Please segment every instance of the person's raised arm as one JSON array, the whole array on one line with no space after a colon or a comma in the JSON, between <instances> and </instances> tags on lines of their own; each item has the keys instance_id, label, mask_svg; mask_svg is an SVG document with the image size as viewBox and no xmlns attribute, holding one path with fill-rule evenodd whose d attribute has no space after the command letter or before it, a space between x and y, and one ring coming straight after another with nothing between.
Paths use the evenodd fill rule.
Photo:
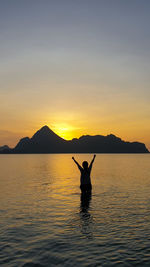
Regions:
<instances>
[{"instance_id":1,"label":"person's raised arm","mask_svg":"<svg viewBox=\"0 0 150 267\"><path fill-rule=\"evenodd\" d=\"M78 162L76 161L74 157L72 157L72 158L80 170L82 169L82 168Z\"/></svg>"},{"instance_id":2,"label":"person's raised arm","mask_svg":"<svg viewBox=\"0 0 150 267\"><path fill-rule=\"evenodd\" d=\"M96 156L97 155L94 155L92 160L89 166L89 169L91 169Z\"/></svg>"}]
</instances>

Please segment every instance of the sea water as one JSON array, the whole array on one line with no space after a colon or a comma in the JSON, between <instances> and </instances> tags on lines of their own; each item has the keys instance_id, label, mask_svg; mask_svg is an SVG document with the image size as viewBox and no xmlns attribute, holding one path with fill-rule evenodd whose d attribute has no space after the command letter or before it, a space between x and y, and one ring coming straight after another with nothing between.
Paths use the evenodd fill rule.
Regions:
<instances>
[{"instance_id":1,"label":"sea water","mask_svg":"<svg viewBox=\"0 0 150 267\"><path fill-rule=\"evenodd\" d=\"M79 186L80 180L80 174L78 169L72 159L73 155L81 164L83 160L91 161L93 155L85 154L78 154L74 155L68 154L41 154L37 155L0 155L0 266L95 266L150 266L150 154L98 154L94 163L91 177L93 188L91 196L84 197L81 195Z\"/></svg>"}]
</instances>

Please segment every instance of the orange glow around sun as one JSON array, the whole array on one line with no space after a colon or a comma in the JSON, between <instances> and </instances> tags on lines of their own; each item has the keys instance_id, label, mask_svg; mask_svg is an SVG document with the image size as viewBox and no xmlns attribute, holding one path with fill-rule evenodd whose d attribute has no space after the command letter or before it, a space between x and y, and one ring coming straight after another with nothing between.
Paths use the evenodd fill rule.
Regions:
<instances>
[{"instance_id":1,"label":"orange glow around sun","mask_svg":"<svg viewBox=\"0 0 150 267\"><path fill-rule=\"evenodd\" d=\"M67 124L56 124L52 126L52 130L58 135L63 138L67 140L70 140L74 138L75 137L80 136L79 132L77 128Z\"/></svg>"}]
</instances>

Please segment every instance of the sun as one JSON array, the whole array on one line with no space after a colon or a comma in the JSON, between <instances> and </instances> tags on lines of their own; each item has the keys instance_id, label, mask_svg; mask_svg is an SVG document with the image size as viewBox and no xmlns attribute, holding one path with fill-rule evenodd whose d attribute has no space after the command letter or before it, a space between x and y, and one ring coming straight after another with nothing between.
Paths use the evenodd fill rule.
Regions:
<instances>
[{"instance_id":1,"label":"sun","mask_svg":"<svg viewBox=\"0 0 150 267\"><path fill-rule=\"evenodd\" d=\"M74 138L75 136L75 132L76 128L67 124L55 124L54 126L53 124L53 128L52 126L54 132L61 137L67 140L70 140Z\"/></svg>"}]
</instances>

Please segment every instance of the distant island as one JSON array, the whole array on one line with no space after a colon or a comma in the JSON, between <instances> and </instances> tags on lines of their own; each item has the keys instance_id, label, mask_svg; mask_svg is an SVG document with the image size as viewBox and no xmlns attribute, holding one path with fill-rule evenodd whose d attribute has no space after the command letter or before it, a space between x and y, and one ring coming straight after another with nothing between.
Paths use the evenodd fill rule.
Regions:
<instances>
[{"instance_id":1,"label":"distant island","mask_svg":"<svg viewBox=\"0 0 150 267\"><path fill-rule=\"evenodd\" d=\"M49 153L149 153L149 152L144 143L136 142L126 142L112 134L105 136L101 135L97 135L93 136L87 135L81 136L79 139L75 138L69 141L64 139L60 137L51 130L48 126L44 126L33 135L32 138L26 137L21 139L17 145L12 149L5 145L5 146L0 147L0 154L16 154Z\"/></svg>"}]
</instances>

